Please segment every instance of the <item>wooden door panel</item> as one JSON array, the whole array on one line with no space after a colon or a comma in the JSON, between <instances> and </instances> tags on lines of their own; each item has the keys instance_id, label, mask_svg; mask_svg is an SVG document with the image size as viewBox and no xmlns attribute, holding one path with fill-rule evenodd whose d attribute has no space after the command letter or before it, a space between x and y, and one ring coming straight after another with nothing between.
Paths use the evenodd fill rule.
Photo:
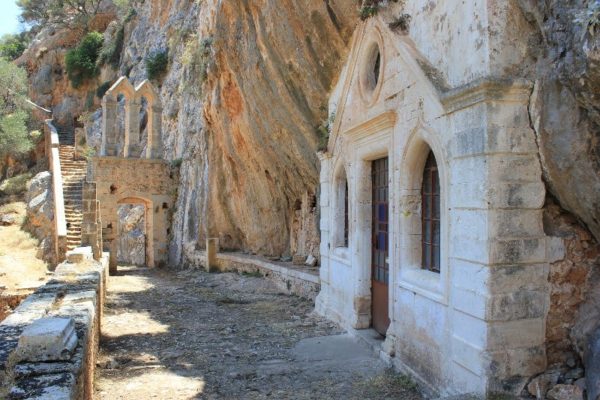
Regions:
<instances>
[{"instance_id":1,"label":"wooden door panel","mask_svg":"<svg viewBox=\"0 0 600 400\"><path fill-rule=\"evenodd\" d=\"M389 199L388 178L388 158L385 158L373 161L372 166L372 261L371 265L372 281L372 325L375 330L384 336L390 323L388 306L389 296L389 267L387 263L388 256L389 236L388 230L389 210L388 197Z\"/></svg>"}]
</instances>

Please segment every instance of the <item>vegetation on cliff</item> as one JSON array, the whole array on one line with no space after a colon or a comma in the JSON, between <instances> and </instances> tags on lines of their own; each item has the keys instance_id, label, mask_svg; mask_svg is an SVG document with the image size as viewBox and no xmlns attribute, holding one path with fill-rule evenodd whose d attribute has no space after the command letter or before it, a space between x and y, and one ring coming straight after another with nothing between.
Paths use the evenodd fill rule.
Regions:
<instances>
[{"instance_id":1,"label":"vegetation on cliff","mask_svg":"<svg viewBox=\"0 0 600 400\"><path fill-rule=\"evenodd\" d=\"M99 69L97 65L97 61L104 41L102 34L95 32L89 32L81 41L77 48L70 50L67 54L65 59L68 76L72 83L73 87L77 88L86 80L93 78L98 75Z\"/></svg>"},{"instance_id":2,"label":"vegetation on cliff","mask_svg":"<svg viewBox=\"0 0 600 400\"><path fill-rule=\"evenodd\" d=\"M21 20L29 25L36 31L48 22L54 23L72 28L85 28L91 20L99 11L103 1L101 0L17 0L17 5L22 9Z\"/></svg>"},{"instance_id":3,"label":"vegetation on cliff","mask_svg":"<svg viewBox=\"0 0 600 400\"><path fill-rule=\"evenodd\" d=\"M20 57L29 45L29 36L27 32L23 32L18 34L7 34L3 35L0 39L0 57L5 58L12 61Z\"/></svg>"},{"instance_id":4,"label":"vegetation on cliff","mask_svg":"<svg viewBox=\"0 0 600 400\"><path fill-rule=\"evenodd\" d=\"M29 117L25 104L27 89L27 83L25 71L7 60L0 58L0 157L20 154L31 149L32 145L28 132L27 123Z\"/></svg>"}]
</instances>

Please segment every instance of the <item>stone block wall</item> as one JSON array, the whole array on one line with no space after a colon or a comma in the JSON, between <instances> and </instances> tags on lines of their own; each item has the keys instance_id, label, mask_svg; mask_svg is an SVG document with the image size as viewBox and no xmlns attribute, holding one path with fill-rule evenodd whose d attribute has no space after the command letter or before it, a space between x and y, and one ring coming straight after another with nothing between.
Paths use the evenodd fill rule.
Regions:
<instances>
[{"instance_id":1,"label":"stone block wall","mask_svg":"<svg viewBox=\"0 0 600 400\"><path fill-rule=\"evenodd\" d=\"M167 161L155 159L139 159L102 156L92 158L84 193L84 210L88 241L98 239L102 241L104 250L110 251L110 270L115 271L117 264L118 207L122 204L141 204L145 206L146 235L146 264L152 268L167 260L167 247L170 230L170 217L174 205L176 190L175 173ZM100 219L100 231L95 231L98 220Z\"/></svg>"},{"instance_id":2,"label":"stone block wall","mask_svg":"<svg viewBox=\"0 0 600 400\"><path fill-rule=\"evenodd\" d=\"M97 353L108 266L108 254L104 254L99 261L93 260L90 248L80 248L75 250L79 255L58 265L51 280L26 299L15 311L0 324L0 399L92 399L95 358ZM73 350L61 355L60 360L28 361L42 358L40 353L28 353L26 357L22 356L24 346L32 342L23 337L23 332L36 322L46 318L55 319L69 319L73 321L77 337L77 341Z\"/></svg>"}]
</instances>

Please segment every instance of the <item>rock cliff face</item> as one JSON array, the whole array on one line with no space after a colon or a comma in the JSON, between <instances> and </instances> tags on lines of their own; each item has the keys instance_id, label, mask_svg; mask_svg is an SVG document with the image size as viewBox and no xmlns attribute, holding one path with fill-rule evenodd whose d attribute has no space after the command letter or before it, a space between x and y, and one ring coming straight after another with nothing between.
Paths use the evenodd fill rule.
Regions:
<instances>
[{"instance_id":1,"label":"rock cliff face","mask_svg":"<svg viewBox=\"0 0 600 400\"><path fill-rule=\"evenodd\" d=\"M166 0L133 1L130 17L111 23L107 13L98 18L95 26L113 41L123 25L124 45L117 68L104 67L97 79L76 90L69 85L64 70L64 56L68 47L75 45L79 35L47 27L20 61L30 72L33 98L42 105L52 107L59 124L67 124L89 107L98 107L99 99L93 95L97 87L126 74L135 85L146 79L145 59L156 52L168 50L169 63L166 73L157 81L164 106L163 121L164 158L181 162L181 176L170 249L171 263L179 264L185 260L183 249L203 247L206 237L219 237L222 248L240 250L271 256L318 255L318 226L316 201L319 168L316 154L319 138L316 128L327 119L327 97L345 58L348 42L358 18L355 2L336 0L309 2L264 0L224 1ZM101 113L95 112L86 127L89 146L96 147Z\"/></svg>"},{"instance_id":2,"label":"rock cliff face","mask_svg":"<svg viewBox=\"0 0 600 400\"><path fill-rule=\"evenodd\" d=\"M561 0L549 3L529 0L520 0L521 6L531 23L536 26L540 36L540 43L532 48L541 50L537 55L536 87L532 96L531 113L533 126L537 133L543 171L548 188L559 201L561 206L575 214L592 232L596 240L600 240L600 106L596 97L600 87L600 35L596 26L594 33L589 28L599 24L598 18L586 13L600 10L598 2L585 0Z\"/></svg>"},{"instance_id":3,"label":"rock cliff face","mask_svg":"<svg viewBox=\"0 0 600 400\"><path fill-rule=\"evenodd\" d=\"M26 194L27 210L27 218L26 229L41 241L39 247L37 257L50 263L57 262L53 258L53 249L54 243L52 231L54 227L54 213L52 189L52 174L46 170L38 174L29 182L28 191Z\"/></svg>"},{"instance_id":4,"label":"rock cliff face","mask_svg":"<svg viewBox=\"0 0 600 400\"><path fill-rule=\"evenodd\" d=\"M170 59L169 69L162 81L161 93L164 105L163 130L166 159L181 160L181 176L177 208L172 229L171 259L175 264L184 260L183 248L203 247L206 237L219 237L221 248L241 250L271 256L288 256L295 252L318 255L318 236L315 198L318 184L317 128L327 117L326 99L339 71L356 18L355 5L340 1L309 2L281 1L217 1L173 1L147 2L136 8L137 15L132 24L121 66L137 84L146 76L142 59L153 52L168 48ZM297 221L300 214L306 221Z\"/></svg>"},{"instance_id":5,"label":"rock cliff face","mask_svg":"<svg viewBox=\"0 0 600 400\"><path fill-rule=\"evenodd\" d=\"M202 201L209 212L205 234L220 238L221 246L265 253L274 257L291 252L290 241L297 241L299 230L292 230L297 211L308 203L314 208L318 182L318 161L316 155L318 140L316 128L327 116L327 98L341 65L356 16L355 6L352 2L240 1L223 1L216 17L213 33L214 71L206 85L208 95L204 111L206 119L205 133L208 162L207 181L209 190ZM315 225L310 235L319 236ZM315 213L304 218L316 219Z\"/></svg>"},{"instance_id":6,"label":"rock cliff face","mask_svg":"<svg viewBox=\"0 0 600 400\"><path fill-rule=\"evenodd\" d=\"M170 249L171 262L178 264L185 260L185 250L204 246L206 237L218 237L222 247L273 256L318 254L318 228L315 198L318 186L317 127L327 119L326 100L344 62L351 33L358 22L357 2L337 0L302 2L290 0L171 0L133 1L130 16L115 22L115 11L102 14L93 27L105 31L106 40L114 40L123 26L124 44L116 68L104 67L99 78L76 90L69 86L64 69L64 53L78 41L78 34L47 27L19 61L29 69L34 100L53 109L60 123L67 123L90 106L91 111L100 105L94 94L97 87L126 74L136 85L146 78L145 58L159 51L168 50L169 64L166 73L157 81L164 106L163 129L166 159L181 162L181 175ZM585 34L589 21L581 13L594 3L588 0L545 2L515 0L508 3L509 18L517 18L528 43L529 62L498 72L501 76L522 77L536 81L530 110L531 122L537 134L545 180L562 207L571 212L590 229L596 239L600 238L600 169L599 152L600 112L594 96L600 83L600 34ZM88 124L88 145L97 145L101 114L96 111Z\"/></svg>"}]
</instances>

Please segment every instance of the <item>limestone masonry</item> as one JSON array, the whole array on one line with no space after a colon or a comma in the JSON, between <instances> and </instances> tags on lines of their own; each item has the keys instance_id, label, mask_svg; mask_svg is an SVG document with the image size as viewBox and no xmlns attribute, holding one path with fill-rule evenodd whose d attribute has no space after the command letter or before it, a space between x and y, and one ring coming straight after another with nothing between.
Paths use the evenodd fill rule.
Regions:
<instances>
[{"instance_id":1,"label":"limestone masonry","mask_svg":"<svg viewBox=\"0 0 600 400\"><path fill-rule=\"evenodd\" d=\"M89 397L93 352L101 309L105 266L112 274L137 270L119 264L119 253L135 253L137 262L151 268L204 268L211 273L231 271L268 278L280 292L313 300L316 312L371 346L383 362L410 376L429 398L516 398L600 400L600 107L597 96L600 85L600 4L591 0L540 2L529 0L365 0L361 1L231 0L132 0L125 19L108 0L92 24L114 48L116 62L99 65L98 76L77 89L65 83L64 55L78 40L72 32L45 26L18 62L30 72L32 99L53 110L45 134L49 172L36 176L28 200L32 230L41 237L47 258L59 264L53 280L29 298L0 327L0 395L20 396L64 378L69 384L58 386L67 398ZM136 240L129 240L121 226L128 217L119 207L135 209ZM161 76L149 74L148 61L159 53L167 59ZM35 363L51 357L50 371Z\"/></svg>"}]
</instances>

